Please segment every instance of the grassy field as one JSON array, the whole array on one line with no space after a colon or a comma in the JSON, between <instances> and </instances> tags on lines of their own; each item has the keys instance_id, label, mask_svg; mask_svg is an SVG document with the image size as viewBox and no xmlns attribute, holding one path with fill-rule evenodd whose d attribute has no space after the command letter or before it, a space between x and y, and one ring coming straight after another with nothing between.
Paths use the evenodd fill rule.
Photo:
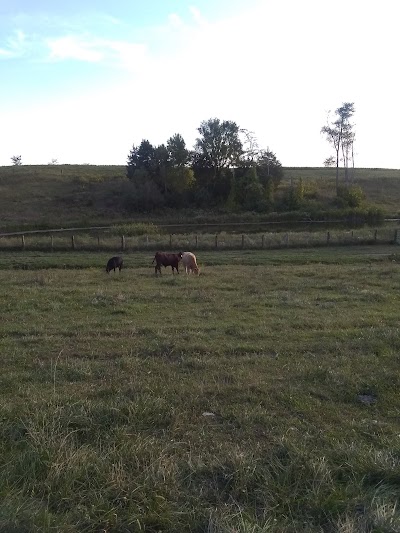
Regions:
<instances>
[{"instance_id":1,"label":"grassy field","mask_svg":"<svg viewBox=\"0 0 400 533\"><path fill-rule=\"evenodd\" d=\"M0 237L0 251L18 250L35 251L69 251L73 250L90 251L100 251L114 253L119 250L128 251L146 250L150 251L169 249L174 250L205 250L260 249L318 247L330 245L375 244L388 244L400 239L399 224L396 222L380 226L378 230L367 226L351 230L344 228L333 228L324 224L308 226L304 224L302 232L299 223L296 231L279 231L280 227L275 227L275 231L252 231L252 226L240 226L242 232L220 231L216 230L212 233L203 231L188 233L174 233L158 228L155 233L135 235L126 233L127 228L100 231L62 232L54 232L51 236L47 233L37 233ZM250 229L248 233L243 232Z\"/></svg>"},{"instance_id":2,"label":"grassy field","mask_svg":"<svg viewBox=\"0 0 400 533\"><path fill-rule=\"evenodd\" d=\"M113 223L121 223L132 218L132 213L126 212L125 203L127 182L124 166L60 165L44 165L38 166L0 167L0 193L1 231L43 227L47 228L98 225L107 225ZM364 189L367 201L385 210L387 214L398 215L400 200L400 170L380 169L356 169L355 183ZM281 192L293 182L302 178L308 192L316 195L316 201L331 207L332 201L335 195L335 168L286 168ZM175 222L185 215L174 212L168 216ZM168 218L165 214L161 217L154 216L155 222L166 222ZM193 219L193 209L183 221ZM210 213L206 213L204 221L210 221ZM139 214L134 214L136 219L140 219Z\"/></svg>"},{"instance_id":3,"label":"grassy field","mask_svg":"<svg viewBox=\"0 0 400 533\"><path fill-rule=\"evenodd\" d=\"M107 275L103 270L109 256L103 253L3 252L0 256L0 349L2 368L0 379L0 530L8 532L54 531L73 532L208 532L212 533L301 532L400 532L400 514L397 506L400 490L399 257L394 246L356 247L271 251L202 252L199 256L201 276L172 276L170 269L156 279L149 253L127 253L123 273Z\"/></svg>"}]
</instances>

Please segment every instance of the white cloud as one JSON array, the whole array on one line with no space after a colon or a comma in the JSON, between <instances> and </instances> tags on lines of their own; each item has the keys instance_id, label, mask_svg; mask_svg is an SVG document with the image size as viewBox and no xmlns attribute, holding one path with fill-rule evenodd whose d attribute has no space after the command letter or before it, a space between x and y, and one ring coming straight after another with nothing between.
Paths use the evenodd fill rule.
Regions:
<instances>
[{"instance_id":1,"label":"white cloud","mask_svg":"<svg viewBox=\"0 0 400 533\"><path fill-rule=\"evenodd\" d=\"M50 59L57 60L73 59L81 61L94 62L98 62L102 60L104 56L102 51L98 49L98 46L91 42L86 42L81 38L74 36L66 36L56 39L49 39L47 43L50 50Z\"/></svg>"},{"instance_id":2,"label":"white cloud","mask_svg":"<svg viewBox=\"0 0 400 533\"><path fill-rule=\"evenodd\" d=\"M47 43L49 50L49 59L55 61L72 59L78 61L111 64L134 71L145 63L147 53L146 46L142 44L115 40L110 40L94 38L90 36L71 36L49 39Z\"/></svg>"},{"instance_id":3,"label":"white cloud","mask_svg":"<svg viewBox=\"0 0 400 533\"><path fill-rule=\"evenodd\" d=\"M177 29L182 28L183 24L184 24L183 21L180 16L175 13L171 13L168 17L168 21L171 27Z\"/></svg>"},{"instance_id":4,"label":"white cloud","mask_svg":"<svg viewBox=\"0 0 400 533\"><path fill-rule=\"evenodd\" d=\"M205 18L203 18L203 17L200 10L196 7L191 5L189 9L193 19L199 26L205 26L208 24Z\"/></svg>"},{"instance_id":5,"label":"white cloud","mask_svg":"<svg viewBox=\"0 0 400 533\"><path fill-rule=\"evenodd\" d=\"M14 58L23 56L27 49L28 48L27 37L22 30L16 30L13 35L9 37L6 41L6 48L0 48L0 57L7 58Z\"/></svg>"}]
</instances>

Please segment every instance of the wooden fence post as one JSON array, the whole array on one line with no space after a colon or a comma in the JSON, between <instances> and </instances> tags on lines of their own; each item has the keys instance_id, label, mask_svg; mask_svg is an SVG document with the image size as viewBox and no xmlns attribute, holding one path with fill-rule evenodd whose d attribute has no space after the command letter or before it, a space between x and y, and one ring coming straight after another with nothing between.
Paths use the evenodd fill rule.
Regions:
<instances>
[{"instance_id":1,"label":"wooden fence post","mask_svg":"<svg viewBox=\"0 0 400 533\"><path fill-rule=\"evenodd\" d=\"M195 238L195 248L199 247L198 246L198 236L196 233Z\"/></svg>"},{"instance_id":2,"label":"wooden fence post","mask_svg":"<svg viewBox=\"0 0 400 533\"><path fill-rule=\"evenodd\" d=\"M328 245L330 242L330 236L331 238L330 233L328 230L327 235L327 241L326 241Z\"/></svg>"},{"instance_id":3,"label":"wooden fence post","mask_svg":"<svg viewBox=\"0 0 400 533\"><path fill-rule=\"evenodd\" d=\"M378 232L377 229L375 229L374 234L374 239L375 243L377 240L377 236Z\"/></svg>"},{"instance_id":4,"label":"wooden fence post","mask_svg":"<svg viewBox=\"0 0 400 533\"><path fill-rule=\"evenodd\" d=\"M218 248L218 236L216 233L215 238L215 248Z\"/></svg>"},{"instance_id":5,"label":"wooden fence post","mask_svg":"<svg viewBox=\"0 0 400 533\"><path fill-rule=\"evenodd\" d=\"M23 235L21 235L21 241L22 249L25 250L25 236Z\"/></svg>"},{"instance_id":6,"label":"wooden fence post","mask_svg":"<svg viewBox=\"0 0 400 533\"><path fill-rule=\"evenodd\" d=\"M54 247L53 236L51 233L51 251L54 251Z\"/></svg>"},{"instance_id":7,"label":"wooden fence post","mask_svg":"<svg viewBox=\"0 0 400 533\"><path fill-rule=\"evenodd\" d=\"M97 239L97 246L99 250L100 248L100 237L98 234Z\"/></svg>"},{"instance_id":8,"label":"wooden fence post","mask_svg":"<svg viewBox=\"0 0 400 533\"><path fill-rule=\"evenodd\" d=\"M125 237L123 234L121 237L121 250L124 251L125 249Z\"/></svg>"},{"instance_id":9,"label":"wooden fence post","mask_svg":"<svg viewBox=\"0 0 400 533\"><path fill-rule=\"evenodd\" d=\"M73 234L71 237L71 246L74 251L75 249L75 239Z\"/></svg>"},{"instance_id":10,"label":"wooden fence post","mask_svg":"<svg viewBox=\"0 0 400 533\"><path fill-rule=\"evenodd\" d=\"M147 249L149 245L149 238L147 234L146 236L146 245Z\"/></svg>"},{"instance_id":11,"label":"wooden fence post","mask_svg":"<svg viewBox=\"0 0 400 533\"><path fill-rule=\"evenodd\" d=\"M169 239L169 246L171 250L172 248L172 234L170 234Z\"/></svg>"}]
</instances>

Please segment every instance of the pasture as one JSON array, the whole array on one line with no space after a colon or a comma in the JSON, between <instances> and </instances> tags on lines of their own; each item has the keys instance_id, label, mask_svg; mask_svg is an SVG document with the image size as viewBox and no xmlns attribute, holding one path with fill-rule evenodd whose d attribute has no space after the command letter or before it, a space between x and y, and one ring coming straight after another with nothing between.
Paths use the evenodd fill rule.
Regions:
<instances>
[{"instance_id":1,"label":"pasture","mask_svg":"<svg viewBox=\"0 0 400 533\"><path fill-rule=\"evenodd\" d=\"M23 165L19 167L0 167L0 211L2 215L1 230L5 232L24 229L52 228L82 226L100 226L130 222L133 218L137 221L149 222L149 215L132 212L126 203L129 187L125 166L65 165ZM367 203L383 209L387 215L398 215L400 196L400 169L356 169L354 183L362 187L365 192ZM302 179L308 194L314 195L321 209L331 208L335 195L335 168L317 168L285 167L284 176L278 195L284 195L291 183ZM197 222L232 222L268 220L265 215L253 213L220 213L199 211L194 214L192 208L188 210L167 210L160 213L151 213L151 220L157 224L191 222L195 218ZM340 181L344 180L341 172Z\"/></svg>"},{"instance_id":2,"label":"pasture","mask_svg":"<svg viewBox=\"0 0 400 533\"><path fill-rule=\"evenodd\" d=\"M123 272L106 274L105 267L109 254L102 252L35 252L5 251L0 254L0 352L2 371L0 375L0 531L125 532L337 532L400 531L400 514L397 505L400 488L400 397L399 352L400 259L395 246L331 247L314 249L207 251L197 253L201 276L172 276L170 267L155 278L151 252L125 253Z\"/></svg>"}]
</instances>

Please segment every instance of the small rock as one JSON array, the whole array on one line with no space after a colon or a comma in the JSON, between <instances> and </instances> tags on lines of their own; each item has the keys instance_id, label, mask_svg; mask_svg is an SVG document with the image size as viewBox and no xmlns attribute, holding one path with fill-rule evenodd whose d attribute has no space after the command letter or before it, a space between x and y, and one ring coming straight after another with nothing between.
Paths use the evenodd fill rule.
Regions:
<instances>
[{"instance_id":1,"label":"small rock","mask_svg":"<svg viewBox=\"0 0 400 533\"><path fill-rule=\"evenodd\" d=\"M369 405L376 403L377 399L372 395L370 394L359 394L357 397L360 402L364 404Z\"/></svg>"}]
</instances>

